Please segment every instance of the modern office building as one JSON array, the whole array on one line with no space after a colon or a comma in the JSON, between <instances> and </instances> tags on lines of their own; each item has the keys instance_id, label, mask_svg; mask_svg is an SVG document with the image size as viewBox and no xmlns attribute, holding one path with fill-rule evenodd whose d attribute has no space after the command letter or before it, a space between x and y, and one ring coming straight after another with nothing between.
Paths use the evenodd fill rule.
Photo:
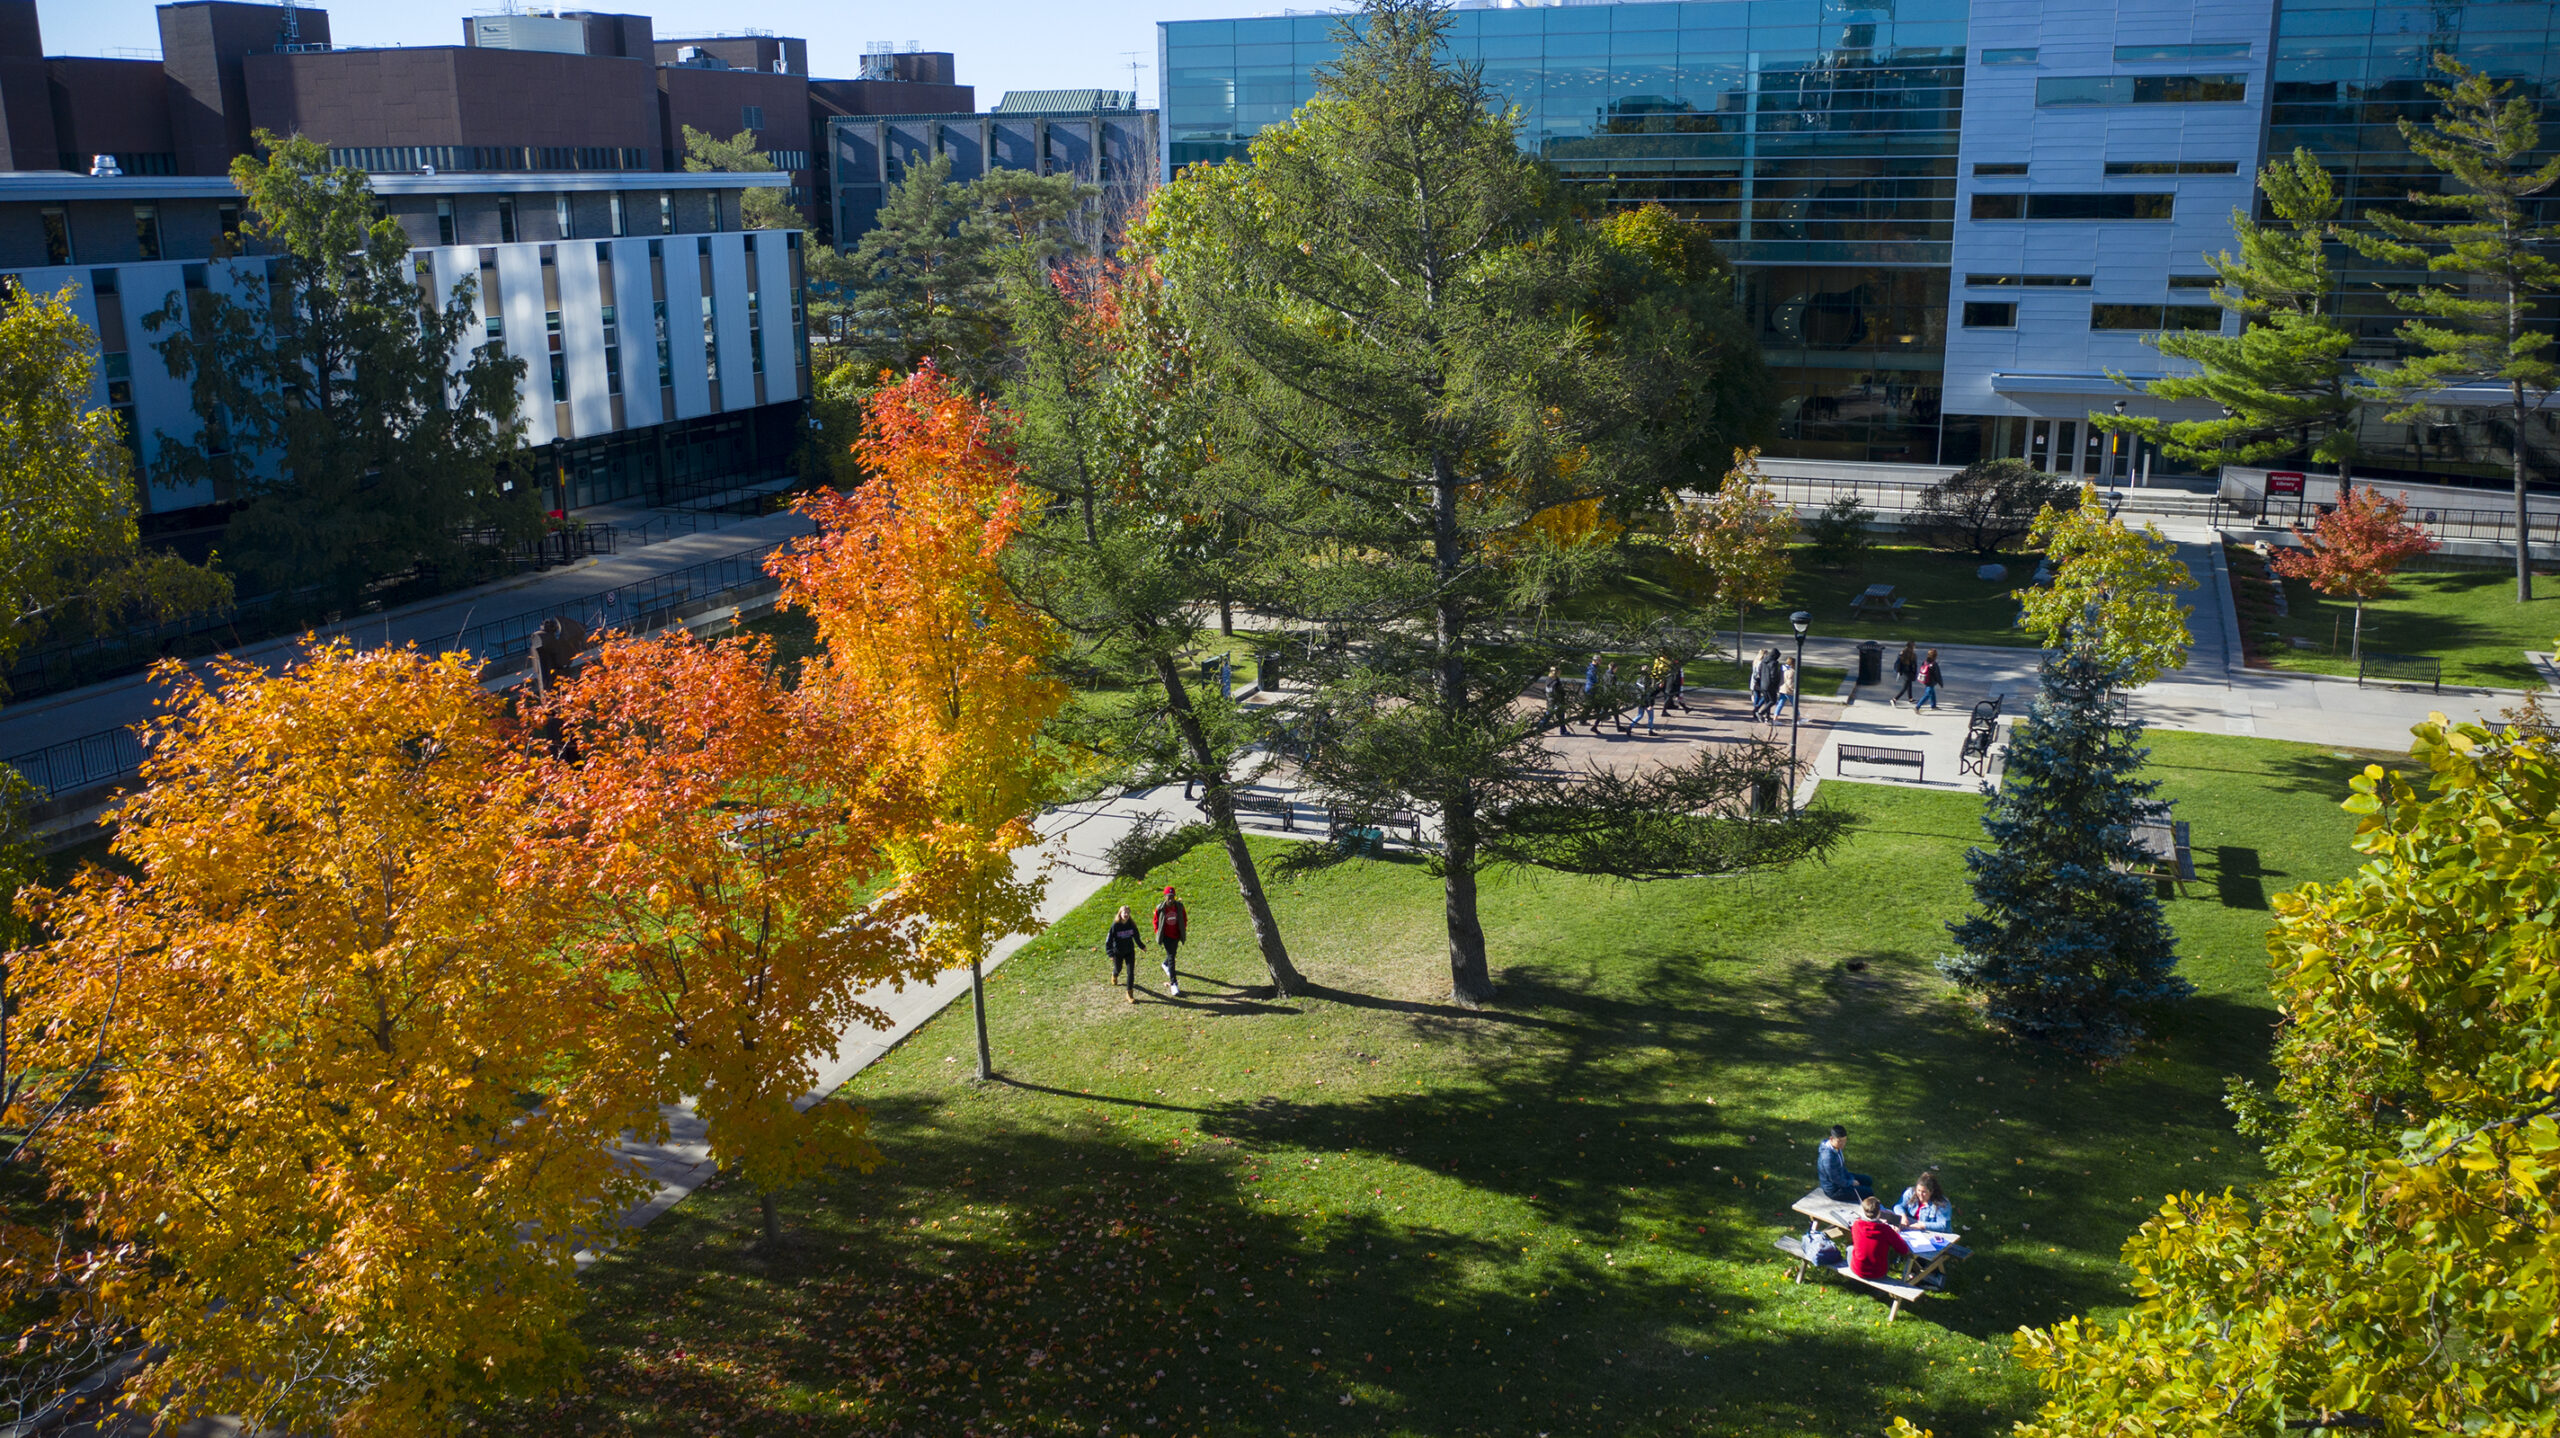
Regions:
<instances>
[{"instance_id":1,"label":"modern office building","mask_svg":"<svg viewBox=\"0 0 2560 1438\"><path fill-rule=\"evenodd\" d=\"M2121 398L2141 412L2169 412L2115 380L2159 376L2170 362L2142 342L2147 333L2231 323L2209 298L2206 256L2231 246L2230 214L2253 204L2253 175L2265 158L2306 145L2338 170L2355 212L2433 183L2392 124L2429 115L2427 57L2441 50L2510 78L2553 113L2546 137L2560 145L2560 2L2391 4L2375 0L2149 0L2056 6L2028 0L1731 0L1477 7L1460 0L1449 47L1520 111L1522 141L1603 206L1659 202L1712 230L1741 270L1742 299L1784 393L1778 453L1853 460L1958 463L1991 453L2030 457L2059 473L2096 474L2107 456L2086 415ZM1312 69L1336 55L1333 15L1161 24L1162 171L1243 155L1246 141L1313 95ZM2367 464L2378 471L2444 477L2504 475L2516 435L2454 393L2438 426L2366 421ZM2353 263L2346 302L2365 331L2364 355L2387 358L2398 319L2374 284L2390 278ZM2560 426L2543 425L2520 437L2560 475Z\"/></svg>"},{"instance_id":2,"label":"modern office building","mask_svg":"<svg viewBox=\"0 0 2560 1438\"><path fill-rule=\"evenodd\" d=\"M422 284L441 299L464 279L475 280L480 326L470 345L497 344L526 359L519 409L557 508L697 492L787 468L798 442L808 385L801 232L736 229L742 190L787 183L781 174L504 174L378 175L375 191L411 238ZM145 320L187 290L207 288L254 296L267 286L266 260L234 253L241 199L226 177L96 177L55 172L0 175L0 278L35 292L72 291L72 306L100 337L96 401L122 416L145 470L163 443L199 443L203 429L185 384L171 377ZM146 508L157 515L221 503L223 494L145 486Z\"/></svg>"},{"instance_id":3,"label":"modern office building","mask_svg":"<svg viewBox=\"0 0 2560 1438\"><path fill-rule=\"evenodd\" d=\"M1044 174L1072 174L1103 189L1099 207L1105 212L1133 205L1150 183L1161 153L1157 111L1138 109L1134 92L1077 89L1008 92L993 111L837 118L829 124L827 145L833 189L832 233L848 246L871 226L889 188L899 183L910 163L950 155L953 180L964 183L995 169L1031 170Z\"/></svg>"}]
</instances>

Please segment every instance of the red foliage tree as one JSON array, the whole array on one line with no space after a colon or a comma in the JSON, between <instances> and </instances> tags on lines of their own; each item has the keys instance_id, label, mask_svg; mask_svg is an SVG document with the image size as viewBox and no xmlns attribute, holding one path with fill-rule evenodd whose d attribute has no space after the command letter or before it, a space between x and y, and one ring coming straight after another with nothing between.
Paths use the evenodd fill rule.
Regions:
<instances>
[{"instance_id":1,"label":"red foliage tree","mask_svg":"<svg viewBox=\"0 0 2560 1438\"><path fill-rule=\"evenodd\" d=\"M2409 559L2436 549L2438 544L2420 526L2407 522L2405 502L2379 493L2369 486L2350 491L2337 507L2321 515L2308 534L2297 526L2293 530L2303 548L2278 551L2271 562L2280 576L2303 579L2317 592L2335 598L2351 598L2356 604L2351 656L2360 656L2361 628L2365 601L2391 593L2391 577Z\"/></svg>"}]
</instances>

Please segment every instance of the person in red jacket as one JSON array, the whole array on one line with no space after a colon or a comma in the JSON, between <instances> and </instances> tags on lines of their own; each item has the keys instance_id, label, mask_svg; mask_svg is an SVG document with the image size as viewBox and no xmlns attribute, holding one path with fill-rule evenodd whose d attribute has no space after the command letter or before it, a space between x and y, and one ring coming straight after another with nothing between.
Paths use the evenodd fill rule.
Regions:
<instances>
[{"instance_id":1,"label":"person in red jacket","mask_svg":"<svg viewBox=\"0 0 2560 1438\"><path fill-rule=\"evenodd\" d=\"M1894 1260L1911 1256L1911 1249L1897 1229L1880 1218L1882 1207L1878 1198L1869 1195L1861 1204L1862 1217L1852 1224L1849 1271L1858 1277L1873 1280L1885 1279L1891 1272Z\"/></svg>"},{"instance_id":2,"label":"person in red jacket","mask_svg":"<svg viewBox=\"0 0 2560 1438\"><path fill-rule=\"evenodd\" d=\"M1153 913L1154 932L1162 949L1162 960L1171 996L1181 996L1176 965L1178 948L1187 937L1187 911L1176 895L1175 887L1167 886L1163 892L1163 898Z\"/></svg>"}]
</instances>

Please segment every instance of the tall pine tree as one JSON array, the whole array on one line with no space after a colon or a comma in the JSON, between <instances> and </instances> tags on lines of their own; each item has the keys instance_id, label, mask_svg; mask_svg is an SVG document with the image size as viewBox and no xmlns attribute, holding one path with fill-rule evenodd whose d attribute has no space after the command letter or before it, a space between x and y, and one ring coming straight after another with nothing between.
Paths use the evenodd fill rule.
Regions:
<instances>
[{"instance_id":1,"label":"tall pine tree","mask_svg":"<svg viewBox=\"0 0 2560 1438\"><path fill-rule=\"evenodd\" d=\"M2535 100L2440 53L2435 65L2454 82L2427 86L2445 108L2429 126L2397 121L2408 146L2455 183L2448 192L2410 191L2408 203L2452 214L2432 222L2377 209L2370 217L2381 234L2349 229L2345 237L2368 256L2452 278L2456 283L2392 291L2394 304L2417 317L2403 323L2398 335L2417 353L2396 366L2366 368L2366 379L2400 406L2390 417L2403 422L2422 420L2438 403L2441 389L2466 382L2496 385L2507 390L2515 523L2517 600L2532 599L2527 513L2528 429L2535 394L2546 400L2560 385L2560 361L2552 358L2553 333L2534 324L2536 306L2560 292L2560 227L2543 222L2549 203L2535 198L2560 185L2560 155L2533 162L2542 145Z\"/></svg>"},{"instance_id":2,"label":"tall pine tree","mask_svg":"<svg viewBox=\"0 0 2560 1438\"><path fill-rule=\"evenodd\" d=\"M2334 465L2342 494L2349 486L2358 449L2357 413L2361 403L2348 353L2356 337L2326 309L2338 286L2325 244L2341 211L2333 178L2306 149L2266 164L2258 187L2277 223L2262 224L2240 209L2231 218L2238 249L2206 257L2217 278L2212 297L2240 318L2241 332L2170 331L2147 338L2163 355L2192 362L2198 371L2149 381L2145 392L2162 399L2208 401L2224 410L2219 419L2183 420L2091 413L2091 423L2100 429L2130 432L2156 443L2173 458L2203 464L2262 462L2305 452L2316 462Z\"/></svg>"},{"instance_id":3,"label":"tall pine tree","mask_svg":"<svg viewBox=\"0 0 2560 1438\"><path fill-rule=\"evenodd\" d=\"M2137 804L2157 787L2135 776L2147 756L2139 724L2125 716L2115 694L2126 674L2098 657L2090 644L2046 655L2035 707L2013 734L2002 788L1988 806L1982 822L1995 847L1965 855L1980 912L1948 927L1961 952L1939 960L1940 972L1983 998L1990 1021L2004 1030L2092 1060L2120 1056L2142 1037L2141 1009L2193 991L2175 972L2174 939L2148 876L2130 869L2146 861L2131 839Z\"/></svg>"}]
</instances>

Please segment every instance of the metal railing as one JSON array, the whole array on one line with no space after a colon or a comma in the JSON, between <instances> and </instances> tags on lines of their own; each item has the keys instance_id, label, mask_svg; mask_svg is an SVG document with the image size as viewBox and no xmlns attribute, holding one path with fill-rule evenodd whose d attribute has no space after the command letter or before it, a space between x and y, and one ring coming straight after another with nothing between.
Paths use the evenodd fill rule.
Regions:
<instances>
[{"instance_id":1,"label":"metal railing","mask_svg":"<svg viewBox=\"0 0 2560 1438\"><path fill-rule=\"evenodd\" d=\"M9 758L6 762L20 772L32 787L48 799L112 781L136 770L142 757L142 744L134 728L120 727L70 740Z\"/></svg>"}]
</instances>

